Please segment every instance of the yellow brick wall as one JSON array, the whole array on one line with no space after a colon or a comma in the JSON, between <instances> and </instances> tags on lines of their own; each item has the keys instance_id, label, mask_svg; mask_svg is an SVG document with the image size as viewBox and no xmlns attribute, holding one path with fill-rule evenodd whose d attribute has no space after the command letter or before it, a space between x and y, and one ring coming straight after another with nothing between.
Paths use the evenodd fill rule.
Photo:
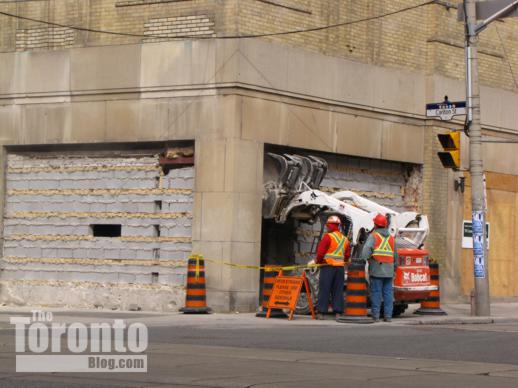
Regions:
<instances>
[{"instance_id":1,"label":"yellow brick wall","mask_svg":"<svg viewBox=\"0 0 518 388\"><path fill-rule=\"evenodd\" d=\"M50 28L46 27L37 27L39 28L18 29L16 33L16 51L23 51L37 49L61 49L71 47L73 46L75 39L75 30L73 29L62 27L54 27Z\"/></svg>"},{"instance_id":2,"label":"yellow brick wall","mask_svg":"<svg viewBox=\"0 0 518 388\"><path fill-rule=\"evenodd\" d=\"M457 9L435 4L422 7L380 19L321 31L271 37L265 38L275 41L284 42L318 52L384 66L414 70L428 74L439 74L458 79L464 79L464 32L463 24L457 21ZM311 14L286 9L256 0L241 0L239 7L239 33L244 34L268 33L312 27L356 20L392 12L425 2L413 0L367 1L360 2L353 0L327 1L313 0L309 1ZM518 76L518 48L514 43L518 38L518 19L507 19L493 24L480 35L480 76L482 84L513 90L518 90L513 80L497 30L499 31L515 76Z\"/></svg>"},{"instance_id":3,"label":"yellow brick wall","mask_svg":"<svg viewBox=\"0 0 518 388\"><path fill-rule=\"evenodd\" d=\"M449 170L445 169L437 156L437 152L443 151L437 137L437 133L444 133L445 129L429 127L425 131L424 145L425 149L423 169L423 214L428 215L431 233L426 243L426 247L430 250L432 257L439 261L440 264L445 264L448 260L448 252L446 244L447 237L447 230L445 226L447 222L448 202L448 180Z\"/></svg>"},{"instance_id":4,"label":"yellow brick wall","mask_svg":"<svg viewBox=\"0 0 518 388\"><path fill-rule=\"evenodd\" d=\"M139 3L133 2L138 5L127 5L130 1L110 0L48 0L44 1L10 4L0 3L0 11L40 20L50 21L56 23L83 27L94 30L104 30L144 35L149 28L149 23L161 19L169 19L203 15L210 19L211 35L214 30L217 35L226 35L235 33L237 1L194 0L176 1L163 1L157 0ZM43 27L50 30L54 27L30 21L18 19L0 15L0 52L16 51L16 33L20 34L21 30L39 30ZM147 40L142 37L122 36L89 32L76 31L74 43L67 45L75 47L137 43ZM27 47L27 49L58 49L63 47L50 44L45 47ZM19 41L18 47L22 46Z\"/></svg>"},{"instance_id":5,"label":"yellow brick wall","mask_svg":"<svg viewBox=\"0 0 518 388\"><path fill-rule=\"evenodd\" d=\"M145 28L144 34L150 36L150 38L146 38L143 42L153 42L170 40L169 37L180 37L190 36L211 37L215 36L214 29L214 20L210 15L202 14L198 14L198 15L167 17L149 19L147 23L144 24ZM168 38L156 38L157 35L159 37L165 34Z\"/></svg>"},{"instance_id":6,"label":"yellow brick wall","mask_svg":"<svg viewBox=\"0 0 518 388\"><path fill-rule=\"evenodd\" d=\"M149 33L149 25L158 19L164 19L204 15L210 19L216 36L256 34L267 33L314 27L355 20L396 11L403 8L423 3L423 0L182 0L48 0L44 1L10 4L0 3L0 10L32 18L94 29L142 34ZM367 63L413 70L429 74L435 73L459 79L464 78L463 24L456 21L456 9L434 4L375 20L313 32L286 35L264 38L271 40L286 43L329 55L343 57ZM73 41L60 42L53 36L51 27L28 21L0 16L0 51L46 49L145 42L150 39L75 31ZM480 35L480 77L483 84L517 91L508 64L505 60L506 53L515 73L518 74L518 47L514 44L518 39L518 18L494 23ZM28 44L26 35L38 35L38 44ZM42 29L47 29L48 44L41 43ZM507 50L505 54L500 42L499 34Z\"/></svg>"}]
</instances>

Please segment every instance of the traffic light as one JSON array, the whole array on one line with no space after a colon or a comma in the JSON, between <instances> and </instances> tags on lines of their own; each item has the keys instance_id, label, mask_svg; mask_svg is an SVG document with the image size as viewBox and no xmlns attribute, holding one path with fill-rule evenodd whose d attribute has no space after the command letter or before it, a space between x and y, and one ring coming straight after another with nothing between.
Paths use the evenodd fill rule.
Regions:
<instances>
[{"instance_id":1,"label":"traffic light","mask_svg":"<svg viewBox=\"0 0 518 388\"><path fill-rule=\"evenodd\" d=\"M460 159L460 139L461 133L458 131L451 131L447 134L437 134L438 138L444 150L443 152L439 152L437 153L442 163L445 168L451 168L457 171L460 167L461 162Z\"/></svg>"}]
</instances>

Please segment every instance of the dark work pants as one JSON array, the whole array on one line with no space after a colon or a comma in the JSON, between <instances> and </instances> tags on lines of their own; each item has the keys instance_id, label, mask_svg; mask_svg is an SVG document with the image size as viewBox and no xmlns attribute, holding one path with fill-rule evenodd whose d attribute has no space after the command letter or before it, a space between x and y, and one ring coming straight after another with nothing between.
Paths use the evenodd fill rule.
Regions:
<instances>
[{"instance_id":1,"label":"dark work pants","mask_svg":"<svg viewBox=\"0 0 518 388\"><path fill-rule=\"evenodd\" d=\"M331 294L333 312L342 314L344 310L344 296L343 292L344 286L344 266L336 267L325 265L320 267L319 290L317 309L318 312L324 313L328 312L329 297Z\"/></svg>"}]
</instances>

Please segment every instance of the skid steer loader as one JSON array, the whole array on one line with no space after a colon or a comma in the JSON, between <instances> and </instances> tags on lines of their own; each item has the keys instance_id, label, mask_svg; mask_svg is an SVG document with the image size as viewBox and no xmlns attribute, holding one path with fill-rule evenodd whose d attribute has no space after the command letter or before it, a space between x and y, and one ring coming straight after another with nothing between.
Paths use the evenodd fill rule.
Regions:
<instances>
[{"instance_id":1,"label":"skid steer loader","mask_svg":"<svg viewBox=\"0 0 518 388\"><path fill-rule=\"evenodd\" d=\"M363 244L374 225L372 220L377 213L385 214L389 221L389 230L395 238L398 249L399 261L394 283L394 316L402 314L410 303L415 303L427 298L436 287L430 283L429 256L423 246L429 232L429 226L427 216L414 212L398 212L363 197L351 191L341 191L330 195L318 189L327 172L328 166L326 160L314 156L268 153L267 155L276 167L265 175L269 178L264 185L263 206L263 219L273 219L279 223L284 223L289 219L295 219L302 223L320 224L320 231L313 241L309 255L314 257L318 243L324 232L325 219L331 215L338 215L342 221L342 232L349 238L352 248L352 259L359 258ZM318 296L318 269L305 269L315 301ZM309 309L306 296L302 294L296 312L305 314ZM343 285L346 287L347 277L347 270Z\"/></svg>"}]
</instances>

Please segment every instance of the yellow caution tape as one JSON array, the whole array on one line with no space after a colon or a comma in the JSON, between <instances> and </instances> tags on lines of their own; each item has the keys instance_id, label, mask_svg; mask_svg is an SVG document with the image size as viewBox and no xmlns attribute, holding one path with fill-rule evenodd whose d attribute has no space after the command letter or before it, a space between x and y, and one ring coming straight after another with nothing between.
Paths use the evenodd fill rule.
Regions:
<instances>
[{"instance_id":1,"label":"yellow caution tape","mask_svg":"<svg viewBox=\"0 0 518 388\"><path fill-rule=\"evenodd\" d=\"M196 261L195 274L195 279L197 280L199 279L200 267L200 260L202 256L200 255L196 255L195 257Z\"/></svg>"},{"instance_id":2,"label":"yellow caution tape","mask_svg":"<svg viewBox=\"0 0 518 388\"><path fill-rule=\"evenodd\" d=\"M305 264L284 266L280 265L273 265L261 266L249 265L237 264L228 262L205 258L204 260L218 265L224 265L239 269L248 269L263 270L266 272L271 272L288 271L300 269L313 268L317 268L322 266L324 264ZM197 265L198 265L201 255L193 255L192 257L197 259Z\"/></svg>"},{"instance_id":3,"label":"yellow caution tape","mask_svg":"<svg viewBox=\"0 0 518 388\"><path fill-rule=\"evenodd\" d=\"M7 256L0 259L5 262L15 264L26 264L30 263L49 264L94 265L108 265L131 266L173 267L174 268L185 266L186 261L182 259L104 259L78 258L46 258ZM284 266L278 265L273 265L261 266L237 264L228 262L205 258L201 255L192 255L188 258L196 259L195 274L196 279L199 279L201 266L200 263L203 260L219 265L223 265L238 269L244 269L263 270L266 272L290 271L299 269L314 268L319 268L324 264L305 264Z\"/></svg>"}]
</instances>

